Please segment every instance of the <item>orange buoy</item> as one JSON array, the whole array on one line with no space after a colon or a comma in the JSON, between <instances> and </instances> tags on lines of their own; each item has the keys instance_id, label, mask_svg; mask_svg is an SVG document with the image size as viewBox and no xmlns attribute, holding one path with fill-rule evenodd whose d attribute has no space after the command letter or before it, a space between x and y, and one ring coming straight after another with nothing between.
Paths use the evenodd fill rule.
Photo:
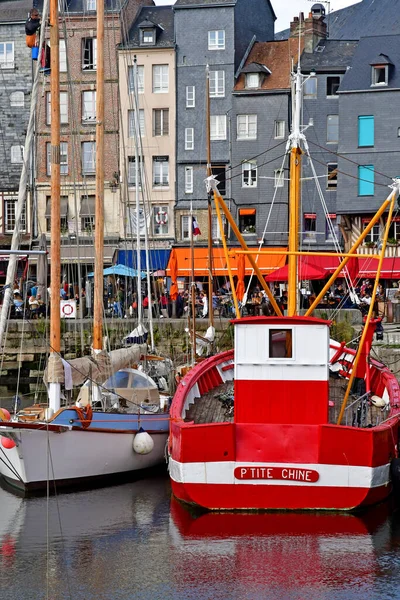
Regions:
<instances>
[{"instance_id":1,"label":"orange buoy","mask_svg":"<svg viewBox=\"0 0 400 600\"><path fill-rule=\"evenodd\" d=\"M0 441L3 448L8 449L13 449L15 446L16 448L16 443L11 439L7 437L1 436L0 437Z\"/></svg>"},{"instance_id":2,"label":"orange buoy","mask_svg":"<svg viewBox=\"0 0 400 600\"><path fill-rule=\"evenodd\" d=\"M0 421L6 421L10 420L11 414L10 416L10 412L6 409L4 408L0 408Z\"/></svg>"}]
</instances>

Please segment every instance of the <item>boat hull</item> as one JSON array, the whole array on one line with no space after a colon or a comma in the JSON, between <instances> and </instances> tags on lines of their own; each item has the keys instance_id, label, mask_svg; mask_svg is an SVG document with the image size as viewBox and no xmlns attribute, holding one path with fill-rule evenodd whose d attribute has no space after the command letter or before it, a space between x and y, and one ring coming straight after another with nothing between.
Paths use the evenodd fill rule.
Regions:
<instances>
[{"instance_id":1,"label":"boat hull","mask_svg":"<svg viewBox=\"0 0 400 600\"><path fill-rule=\"evenodd\" d=\"M134 433L103 432L78 429L69 429L54 431L32 426L31 428L0 427L0 434L11 435L17 445L10 449L1 449L0 475L11 485L19 489L30 492L46 489L48 482L54 482L55 487L71 488L83 485L87 486L121 480L137 472L152 468L163 463L165 459L165 447L168 435L166 431L155 432L151 434L154 444L152 451L145 455L137 454L133 449Z\"/></svg>"}]
</instances>

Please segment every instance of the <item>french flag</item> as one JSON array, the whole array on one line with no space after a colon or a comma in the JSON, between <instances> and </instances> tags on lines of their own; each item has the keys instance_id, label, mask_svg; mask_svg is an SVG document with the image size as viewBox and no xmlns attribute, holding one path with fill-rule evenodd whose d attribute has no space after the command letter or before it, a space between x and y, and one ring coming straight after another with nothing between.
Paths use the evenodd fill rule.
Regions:
<instances>
[{"instance_id":1,"label":"french flag","mask_svg":"<svg viewBox=\"0 0 400 600\"><path fill-rule=\"evenodd\" d=\"M192 232L193 236L197 236L202 234L201 233L199 226L195 217L192 217Z\"/></svg>"}]
</instances>

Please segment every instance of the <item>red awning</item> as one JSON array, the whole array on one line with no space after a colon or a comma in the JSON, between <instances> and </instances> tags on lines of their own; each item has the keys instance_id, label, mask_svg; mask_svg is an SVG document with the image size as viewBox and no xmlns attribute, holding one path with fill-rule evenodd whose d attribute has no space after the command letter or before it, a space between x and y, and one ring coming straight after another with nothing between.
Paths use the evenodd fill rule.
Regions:
<instances>
[{"instance_id":1,"label":"red awning","mask_svg":"<svg viewBox=\"0 0 400 600\"><path fill-rule=\"evenodd\" d=\"M337 268L342 260L340 257L335 257L319 255L310 256L302 257L302 260L325 271L327 275L334 273Z\"/></svg>"},{"instance_id":2,"label":"red awning","mask_svg":"<svg viewBox=\"0 0 400 600\"><path fill-rule=\"evenodd\" d=\"M328 277L328 273L324 270L314 265L307 261L301 260L299 263L299 272L298 277L300 281L307 280L319 280L324 279ZM266 277L266 281L271 282L283 281L282 282L288 281L288 265L285 266L273 272Z\"/></svg>"},{"instance_id":3,"label":"red awning","mask_svg":"<svg viewBox=\"0 0 400 600\"><path fill-rule=\"evenodd\" d=\"M255 215L256 213L256 209L252 208L243 208L239 209L239 215L242 216Z\"/></svg>"},{"instance_id":4,"label":"red awning","mask_svg":"<svg viewBox=\"0 0 400 600\"><path fill-rule=\"evenodd\" d=\"M400 257L392 257L390 258L384 258L380 276L383 279L400 279ZM378 265L378 258L359 258L359 278L375 278L376 276Z\"/></svg>"}]
</instances>

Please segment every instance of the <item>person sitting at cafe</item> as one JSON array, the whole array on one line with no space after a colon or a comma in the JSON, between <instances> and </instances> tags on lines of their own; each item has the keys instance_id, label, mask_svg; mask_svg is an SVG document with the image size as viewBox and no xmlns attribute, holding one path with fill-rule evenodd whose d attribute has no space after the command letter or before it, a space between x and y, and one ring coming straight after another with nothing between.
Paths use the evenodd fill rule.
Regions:
<instances>
[{"instance_id":1,"label":"person sitting at cafe","mask_svg":"<svg viewBox=\"0 0 400 600\"><path fill-rule=\"evenodd\" d=\"M32 294L29 298L28 301L28 305L30 310L30 314L32 318L38 318L39 304L38 300L36 296Z\"/></svg>"}]
</instances>

